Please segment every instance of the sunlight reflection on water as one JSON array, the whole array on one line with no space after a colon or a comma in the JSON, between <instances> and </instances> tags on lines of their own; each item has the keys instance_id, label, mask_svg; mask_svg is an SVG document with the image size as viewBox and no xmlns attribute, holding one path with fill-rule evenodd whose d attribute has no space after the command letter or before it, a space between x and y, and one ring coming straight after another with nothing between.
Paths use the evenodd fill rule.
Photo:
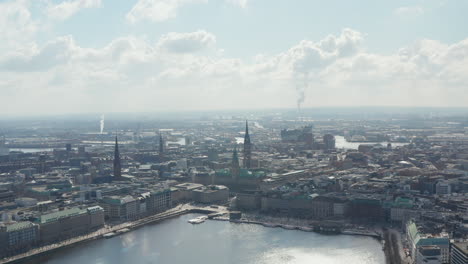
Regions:
<instances>
[{"instance_id":1,"label":"sunlight reflection on water","mask_svg":"<svg viewBox=\"0 0 468 264\"><path fill-rule=\"evenodd\" d=\"M386 262L379 242L371 238L339 235L327 236L314 233L294 230L286 230L279 228L268 228L256 225L238 224L210 220L200 225L191 225L186 222L197 216L192 214L141 228L110 239L102 239L51 254L46 260L37 260L33 263L45 263L52 264L65 263L69 264L90 263L113 264L120 263L143 264L152 263L168 263L172 264L199 263L211 264L234 263L257 264L277 264L281 263L294 264L312 263L331 264L339 263L354 264L382 264Z\"/></svg>"}]
</instances>

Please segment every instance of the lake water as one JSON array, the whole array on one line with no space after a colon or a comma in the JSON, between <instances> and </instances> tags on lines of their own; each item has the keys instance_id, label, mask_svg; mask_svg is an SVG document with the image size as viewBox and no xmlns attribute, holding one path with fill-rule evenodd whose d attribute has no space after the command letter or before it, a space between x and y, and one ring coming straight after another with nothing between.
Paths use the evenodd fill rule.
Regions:
<instances>
[{"instance_id":1,"label":"lake water","mask_svg":"<svg viewBox=\"0 0 468 264\"><path fill-rule=\"evenodd\" d=\"M18 151L26 153L30 153L45 152L52 152L53 150L53 148L13 148L8 150L13 151Z\"/></svg>"},{"instance_id":2,"label":"lake water","mask_svg":"<svg viewBox=\"0 0 468 264\"><path fill-rule=\"evenodd\" d=\"M384 146L385 147L387 146L388 142L381 142L377 143L373 142L349 142L342 136L335 136L335 138L336 148L341 149L341 148L348 149L353 149L357 150L360 144L361 145L369 145L380 144ZM404 143L392 142L392 147L395 147L408 145L408 143Z\"/></svg>"},{"instance_id":3,"label":"lake water","mask_svg":"<svg viewBox=\"0 0 468 264\"><path fill-rule=\"evenodd\" d=\"M242 137L235 137L236 143L237 144L243 144L244 142L244 138Z\"/></svg>"},{"instance_id":4,"label":"lake water","mask_svg":"<svg viewBox=\"0 0 468 264\"><path fill-rule=\"evenodd\" d=\"M304 263L337 264L385 264L385 258L380 243L374 238L342 235L323 235L311 232L307 232L277 228L269 228L257 225L243 224L209 220L199 225L192 225L186 222L198 215L190 214L138 229L125 234L108 239L97 240L71 248L62 250L45 257L34 259L33 263L60 264L64 263L71 264L87 263L106 264L128 263L135 264L165 263L172 264L196 264L200 263L213 264L231 263L256 264L300 264Z\"/></svg>"}]
</instances>

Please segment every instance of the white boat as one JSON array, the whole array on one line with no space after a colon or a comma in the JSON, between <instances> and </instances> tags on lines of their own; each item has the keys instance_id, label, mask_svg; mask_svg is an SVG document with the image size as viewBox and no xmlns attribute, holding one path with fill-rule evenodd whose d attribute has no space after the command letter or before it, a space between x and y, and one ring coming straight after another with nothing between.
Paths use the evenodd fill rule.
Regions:
<instances>
[{"instance_id":1,"label":"white boat","mask_svg":"<svg viewBox=\"0 0 468 264\"><path fill-rule=\"evenodd\" d=\"M189 220L188 221L189 223L194 224L199 224L204 222L208 217L206 216L202 216Z\"/></svg>"},{"instance_id":2,"label":"white boat","mask_svg":"<svg viewBox=\"0 0 468 264\"><path fill-rule=\"evenodd\" d=\"M119 234L125 233L130 231L130 229L126 228L122 228L124 229L117 230L116 233Z\"/></svg>"},{"instance_id":3,"label":"white boat","mask_svg":"<svg viewBox=\"0 0 468 264\"><path fill-rule=\"evenodd\" d=\"M117 234L113 232L109 232L111 233L107 233L102 236L107 239L108 239L113 237Z\"/></svg>"}]
</instances>

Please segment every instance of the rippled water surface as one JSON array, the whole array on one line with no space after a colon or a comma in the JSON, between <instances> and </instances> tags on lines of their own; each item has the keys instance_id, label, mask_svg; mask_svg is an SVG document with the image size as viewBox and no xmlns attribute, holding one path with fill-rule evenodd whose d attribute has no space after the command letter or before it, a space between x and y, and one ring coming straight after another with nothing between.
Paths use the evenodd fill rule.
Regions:
<instances>
[{"instance_id":1,"label":"rippled water surface","mask_svg":"<svg viewBox=\"0 0 468 264\"><path fill-rule=\"evenodd\" d=\"M261 264L292 263L296 264L313 263L329 264L333 263L360 264L370 263L374 264L385 263L384 255L379 242L373 238L338 235L322 235L311 232L307 232L277 228L268 228L256 225L240 224L210 220L200 225L192 225L186 222L197 216L192 214L179 217L158 224L150 225L110 239L103 239L60 251L41 259L35 259L33 263L63 264L94 263L104 264L127 263L168 263L172 264L201 263L211 264L230 263Z\"/></svg>"}]
</instances>

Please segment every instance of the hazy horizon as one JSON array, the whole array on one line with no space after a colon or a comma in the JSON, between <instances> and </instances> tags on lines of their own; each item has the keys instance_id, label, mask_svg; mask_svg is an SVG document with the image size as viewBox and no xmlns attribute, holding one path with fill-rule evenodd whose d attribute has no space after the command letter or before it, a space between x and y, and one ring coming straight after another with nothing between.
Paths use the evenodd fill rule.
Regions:
<instances>
[{"instance_id":1,"label":"hazy horizon","mask_svg":"<svg viewBox=\"0 0 468 264\"><path fill-rule=\"evenodd\" d=\"M319 120L324 119L357 118L361 119L391 117L421 117L425 118L430 117L465 117L468 113L468 107L410 107L388 106L342 106L338 107L330 106L328 107L308 107L299 109L295 108L244 109L203 110L179 110L127 112L87 112L65 113L28 113L8 115L4 113L0 113L0 121L5 120L37 120L41 119L58 120L64 119L77 120L100 120L104 116L104 120L121 120L138 118L163 119L196 119L206 117L212 118L216 117L223 118L247 118L252 117L256 118L264 116L278 115L283 117L298 118L310 118Z\"/></svg>"}]
</instances>

